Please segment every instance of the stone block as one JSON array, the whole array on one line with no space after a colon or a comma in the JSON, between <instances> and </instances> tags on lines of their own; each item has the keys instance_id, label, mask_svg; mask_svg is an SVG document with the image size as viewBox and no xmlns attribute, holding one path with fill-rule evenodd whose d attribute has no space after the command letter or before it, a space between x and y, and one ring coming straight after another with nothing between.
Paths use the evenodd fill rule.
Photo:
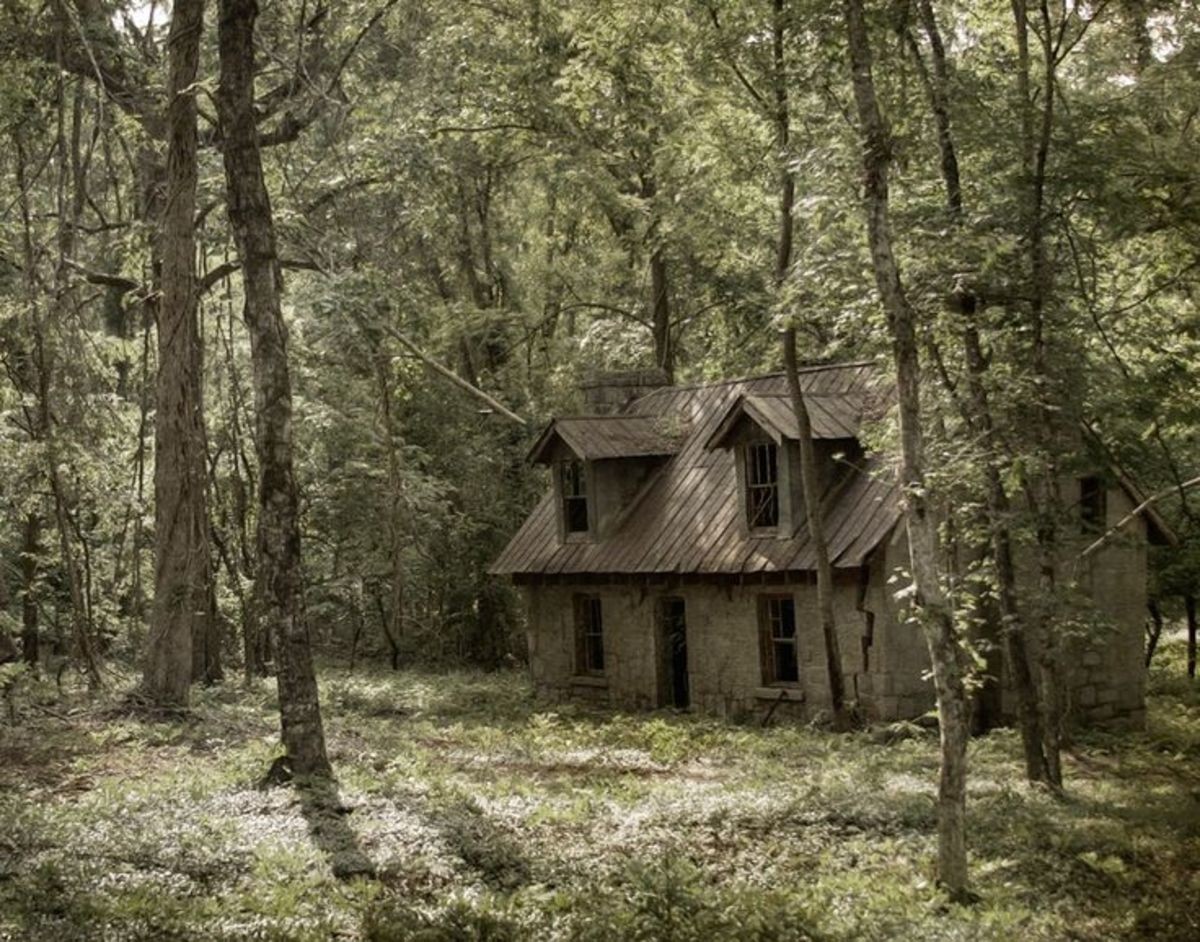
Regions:
<instances>
[{"instance_id":1,"label":"stone block","mask_svg":"<svg viewBox=\"0 0 1200 942\"><path fill-rule=\"evenodd\" d=\"M1095 703L1099 705L1111 704L1115 705L1118 700L1118 693L1117 689L1111 686L1097 687Z\"/></svg>"},{"instance_id":2,"label":"stone block","mask_svg":"<svg viewBox=\"0 0 1200 942\"><path fill-rule=\"evenodd\" d=\"M1079 705L1083 707L1088 707L1093 706L1096 702L1097 691L1094 685L1089 684L1079 688L1076 692L1076 699Z\"/></svg>"},{"instance_id":3,"label":"stone block","mask_svg":"<svg viewBox=\"0 0 1200 942\"><path fill-rule=\"evenodd\" d=\"M1112 719L1116 714L1114 706L1110 703L1106 703L1095 707L1087 712L1086 717L1089 722L1096 723L1105 722Z\"/></svg>"},{"instance_id":4,"label":"stone block","mask_svg":"<svg viewBox=\"0 0 1200 942\"><path fill-rule=\"evenodd\" d=\"M1080 659L1081 664L1088 667L1094 667L1099 666L1102 662L1102 657L1100 653L1094 650L1084 651Z\"/></svg>"}]
</instances>

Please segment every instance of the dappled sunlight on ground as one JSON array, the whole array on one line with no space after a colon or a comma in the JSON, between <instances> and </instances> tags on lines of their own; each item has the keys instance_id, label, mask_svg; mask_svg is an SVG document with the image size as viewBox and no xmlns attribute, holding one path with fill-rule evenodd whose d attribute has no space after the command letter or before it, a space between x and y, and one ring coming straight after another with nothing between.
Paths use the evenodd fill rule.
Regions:
<instances>
[{"instance_id":1,"label":"dappled sunlight on ground","mask_svg":"<svg viewBox=\"0 0 1200 942\"><path fill-rule=\"evenodd\" d=\"M1017 735L1001 730L971 744L970 831L977 908L947 907L931 884L937 737L925 731L886 745L867 732L838 736L799 727L761 729L671 713L630 716L583 706L537 704L520 674L325 673L322 685L337 786L254 787L278 750L272 685L204 690L183 722L150 722L80 699L41 710L31 700L17 725L0 734L0 936L55 940L95 938L406 938L419 927L433 939L477 938L487 925L495 938L573 938L580 926L621 929L668 899L710 935L770 914L771 931L753 938L1037 938L1196 937L1194 907L1200 861L1200 718L1194 689L1178 687L1169 643L1147 733L1086 735L1068 755L1065 799L1023 784ZM445 926L476 927L456 936Z\"/></svg>"}]
</instances>

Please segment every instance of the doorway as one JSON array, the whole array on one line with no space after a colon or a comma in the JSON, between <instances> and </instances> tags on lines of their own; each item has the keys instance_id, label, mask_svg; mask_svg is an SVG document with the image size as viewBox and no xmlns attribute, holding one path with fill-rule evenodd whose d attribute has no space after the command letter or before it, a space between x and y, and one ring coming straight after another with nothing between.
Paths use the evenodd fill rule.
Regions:
<instances>
[{"instance_id":1,"label":"doorway","mask_svg":"<svg viewBox=\"0 0 1200 942\"><path fill-rule=\"evenodd\" d=\"M683 709L690 705L685 607L684 599L676 597L667 597L660 601L660 643L661 661L660 670L662 695L661 700L662 705Z\"/></svg>"}]
</instances>

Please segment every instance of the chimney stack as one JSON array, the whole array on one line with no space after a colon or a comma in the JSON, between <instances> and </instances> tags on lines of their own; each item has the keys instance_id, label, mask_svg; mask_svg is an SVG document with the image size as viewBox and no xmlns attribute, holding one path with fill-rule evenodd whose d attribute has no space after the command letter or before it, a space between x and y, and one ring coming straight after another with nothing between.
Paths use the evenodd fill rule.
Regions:
<instances>
[{"instance_id":1,"label":"chimney stack","mask_svg":"<svg viewBox=\"0 0 1200 942\"><path fill-rule=\"evenodd\" d=\"M589 373L580 385L584 398L586 411L591 414L605 415L620 413L630 402L659 388L671 385L665 371L660 368L617 371L596 371Z\"/></svg>"}]
</instances>

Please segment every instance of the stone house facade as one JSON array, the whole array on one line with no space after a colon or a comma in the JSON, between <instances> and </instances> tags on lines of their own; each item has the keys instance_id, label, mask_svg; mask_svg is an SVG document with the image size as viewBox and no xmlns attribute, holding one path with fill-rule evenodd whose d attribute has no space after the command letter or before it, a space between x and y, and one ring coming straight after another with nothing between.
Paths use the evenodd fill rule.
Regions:
<instances>
[{"instance_id":1,"label":"stone house facade","mask_svg":"<svg viewBox=\"0 0 1200 942\"><path fill-rule=\"evenodd\" d=\"M527 603L529 664L538 694L552 698L588 698L631 710L674 706L734 717L764 714L808 720L828 707L829 697L815 587L815 561L800 494L798 431L782 375L691 386L661 386L653 374L633 373L591 383L588 398L598 413L555 419L540 436L529 457L551 468L551 487L491 569L525 587ZM801 374L820 462L821 506L835 574L834 606L847 693L867 719L887 721L920 716L935 704L924 638L897 598L896 574L908 566L893 466L884 458L867 454L859 438L862 424L887 410L891 398L867 362L805 369ZM1146 524L1135 515L1121 536L1090 557L1077 579L1095 616L1072 643L1067 709L1078 722L1141 722L1144 715L1143 627L1146 609ZM1133 509L1137 495L1102 474L1065 482L1085 523L1078 539L1118 523ZM1012 712L999 653L990 656L980 707L996 723Z\"/></svg>"}]
</instances>

